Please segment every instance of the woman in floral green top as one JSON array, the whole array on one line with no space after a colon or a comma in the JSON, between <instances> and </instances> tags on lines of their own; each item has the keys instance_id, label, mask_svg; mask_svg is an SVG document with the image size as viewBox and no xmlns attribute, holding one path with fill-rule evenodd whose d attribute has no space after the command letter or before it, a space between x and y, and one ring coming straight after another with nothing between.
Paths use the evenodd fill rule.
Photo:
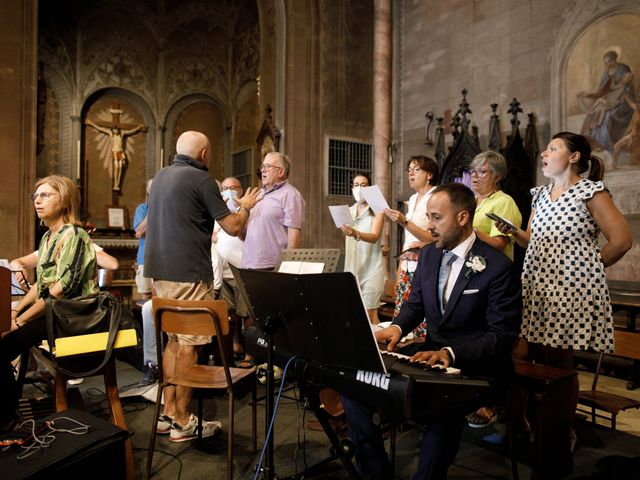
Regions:
<instances>
[{"instance_id":1,"label":"woman in floral green top","mask_svg":"<svg viewBox=\"0 0 640 480\"><path fill-rule=\"evenodd\" d=\"M0 392L0 429L7 428L15 417L17 402L17 392L11 361L31 346L46 338L46 325L44 314L46 297L71 298L98 292L96 273L95 253L92 247L90 238L86 232L78 226L78 205L79 193L77 188L71 180L63 176L53 175L36 182L36 191L32 195L37 216L49 229L42 238L38 251L37 282L11 312L11 327L9 331L2 332L0 340Z\"/></svg>"}]
</instances>

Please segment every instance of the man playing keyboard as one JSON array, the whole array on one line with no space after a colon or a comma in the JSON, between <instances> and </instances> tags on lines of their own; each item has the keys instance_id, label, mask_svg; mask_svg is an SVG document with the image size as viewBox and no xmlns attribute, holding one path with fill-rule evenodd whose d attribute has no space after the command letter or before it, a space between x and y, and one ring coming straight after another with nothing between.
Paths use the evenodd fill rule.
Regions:
<instances>
[{"instance_id":1,"label":"man playing keyboard","mask_svg":"<svg viewBox=\"0 0 640 480\"><path fill-rule=\"evenodd\" d=\"M422 248L409 297L392 325L375 333L378 343L387 343L387 349L391 351L402 336L409 333L426 317L427 337L421 350L411 357L411 361L459 368L464 375L488 379L492 385L492 394L504 397L509 376L512 371L511 350L517 334L521 317L520 282L508 258L477 238L472 226L476 203L473 193L461 183L438 186L427 204L428 228L435 242ZM418 469L412 479L446 480L447 471L457 452L467 411L453 410L438 413L427 421L418 463ZM344 398L346 414L352 439L356 445L356 459L360 470L365 478L392 478L380 431L373 425L371 408Z\"/></svg>"}]
</instances>

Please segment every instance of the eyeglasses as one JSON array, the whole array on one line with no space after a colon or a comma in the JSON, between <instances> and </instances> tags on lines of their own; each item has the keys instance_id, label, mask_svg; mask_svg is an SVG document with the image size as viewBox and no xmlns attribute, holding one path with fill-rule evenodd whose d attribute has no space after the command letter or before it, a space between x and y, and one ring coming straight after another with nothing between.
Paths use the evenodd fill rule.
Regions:
<instances>
[{"instance_id":1,"label":"eyeglasses","mask_svg":"<svg viewBox=\"0 0 640 480\"><path fill-rule=\"evenodd\" d=\"M44 192L38 193L36 192L30 195L31 200L35 202L38 197L44 201L48 200L51 196L55 195L59 195L55 192Z\"/></svg>"},{"instance_id":2,"label":"eyeglasses","mask_svg":"<svg viewBox=\"0 0 640 480\"><path fill-rule=\"evenodd\" d=\"M467 172L469 175L473 176L475 175L479 177L483 177L492 172L492 170L488 169L478 168L474 168L476 169L468 169Z\"/></svg>"},{"instance_id":3,"label":"eyeglasses","mask_svg":"<svg viewBox=\"0 0 640 480\"><path fill-rule=\"evenodd\" d=\"M354 183L353 182L352 187L367 187L369 186L368 183L364 183L365 182L361 183Z\"/></svg>"},{"instance_id":4,"label":"eyeglasses","mask_svg":"<svg viewBox=\"0 0 640 480\"><path fill-rule=\"evenodd\" d=\"M260 170L266 170L274 168L283 168L283 167L267 164L265 163L260 166Z\"/></svg>"},{"instance_id":5,"label":"eyeglasses","mask_svg":"<svg viewBox=\"0 0 640 480\"><path fill-rule=\"evenodd\" d=\"M407 174L418 173L424 171L422 168L418 167L410 167L406 172Z\"/></svg>"}]
</instances>

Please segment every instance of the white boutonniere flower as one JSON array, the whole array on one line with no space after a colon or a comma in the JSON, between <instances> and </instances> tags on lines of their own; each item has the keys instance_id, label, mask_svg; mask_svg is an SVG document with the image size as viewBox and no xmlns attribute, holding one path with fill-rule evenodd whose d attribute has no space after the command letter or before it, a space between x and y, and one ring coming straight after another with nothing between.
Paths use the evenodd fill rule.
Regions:
<instances>
[{"instance_id":1,"label":"white boutonniere flower","mask_svg":"<svg viewBox=\"0 0 640 480\"><path fill-rule=\"evenodd\" d=\"M484 271L487 265L485 257L478 255L470 254L468 261L464 265L468 267L465 273L465 277L468 278L472 274L480 273Z\"/></svg>"}]
</instances>

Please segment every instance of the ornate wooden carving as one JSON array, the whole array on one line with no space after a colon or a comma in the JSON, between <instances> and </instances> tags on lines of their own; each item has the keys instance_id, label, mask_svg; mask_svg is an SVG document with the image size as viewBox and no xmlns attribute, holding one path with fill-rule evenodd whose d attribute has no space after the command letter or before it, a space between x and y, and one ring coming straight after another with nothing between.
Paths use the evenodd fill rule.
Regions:
<instances>
[{"instance_id":1,"label":"ornate wooden carving","mask_svg":"<svg viewBox=\"0 0 640 480\"><path fill-rule=\"evenodd\" d=\"M445 133L444 135L443 117L436 117L437 125L436 130L435 153L435 159L439 167L441 170L446 158L445 142L444 139Z\"/></svg>"},{"instance_id":2,"label":"ornate wooden carving","mask_svg":"<svg viewBox=\"0 0 640 480\"><path fill-rule=\"evenodd\" d=\"M499 121L499 117L497 114L497 110L498 104L494 103L489 106L491 106L492 114L490 118L488 149L495 151L499 151L500 147L500 138Z\"/></svg>"},{"instance_id":3,"label":"ornate wooden carving","mask_svg":"<svg viewBox=\"0 0 640 480\"><path fill-rule=\"evenodd\" d=\"M523 112L519 102L514 98L510 105L509 112L512 116L511 123L512 127L512 131L509 137L509 141L503 153L508 165L508 176L500 183L503 191L513 197L522 214L524 224L528 221L530 210L530 195L529 190L533 185L531 161L531 157L525 148L519 129L520 122L517 114ZM530 131L530 135L535 135L535 127L531 125L527 127Z\"/></svg>"},{"instance_id":4,"label":"ornate wooden carving","mask_svg":"<svg viewBox=\"0 0 640 480\"><path fill-rule=\"evenodd\" d=\"M433 140L432 140L430 135L430 131L434 117L434 113L430 111L425 114L425 117L427 121L427 122L424 145L429 146L433 146Z\"/></svg>"},{"instance_id":5,"label":"ornate wooden carving","mask_svg":"<svg viewBox=\"0 0 640 480\"><path fill-rule=\"evenodd\" d=\"M466 100L467 90L463 88L462 93L463 97L458 110L455 115L452 124L455 133L453 146L443 163L441 170L440 183L449 183L460 177L471 161L481 150L477 141L469 131L469 126L470 122L467 115L472 113Z\"/></svg>"},{"instance_id":6,"label":"ornate wooden carving","mask_svg":"<svg viewBox=\"0 0 640 480\"><path fill-rule=\"evenodd\" d=\"M257 145L257 151L259 155L259 160L261 161L267 153L272 152L279 151L281 133L275 124L272 113L272 107L268 104L265 109L265 117L256 141Z\"/></svg>"}]
</instances>

